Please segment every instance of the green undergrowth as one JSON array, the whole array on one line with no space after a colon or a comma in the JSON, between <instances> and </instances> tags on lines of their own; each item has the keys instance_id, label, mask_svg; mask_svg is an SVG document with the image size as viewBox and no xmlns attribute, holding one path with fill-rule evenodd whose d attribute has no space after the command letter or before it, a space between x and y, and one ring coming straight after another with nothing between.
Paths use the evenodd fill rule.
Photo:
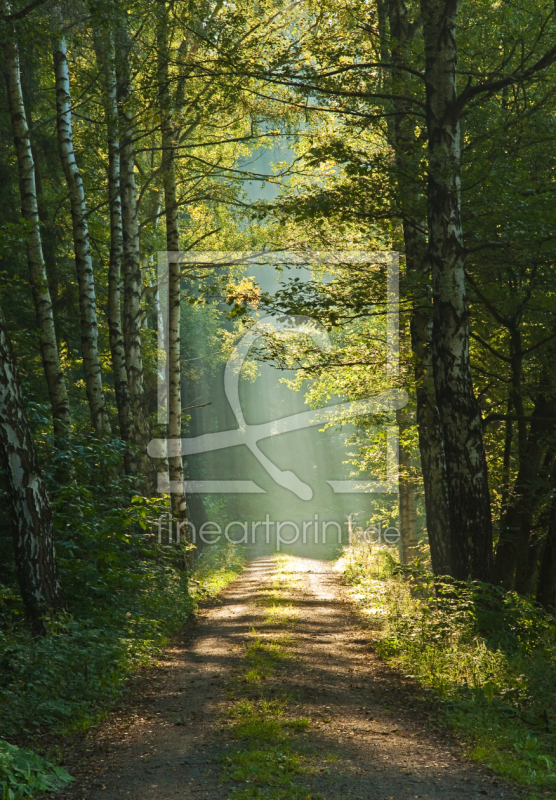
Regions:
<instances>
[{"instance_id":1,"label":"green undergrowth","mask_svg":"<svg viewBox=\"0 0 556 800\"><path fill-rule=\"evenodd\" d=\"M339 565L351 590L351 594L369 628L375 630L377 651L405 675L431 690L439 702L440 714L469 744L469 755L505 777L543 793L531 797L556 797L556 627L554 618L533 602L516 594L488 584L436 579L418 566L402 568L390 549L360 544L346 549Z\"/></svg>"},{"instance_id":2,"label":"green undergrowth","mask_svg":"<svg viewBox=\"0 0 556 800\"><path fill-rule=\"evenodd\" d=\"M292 646L295 635L295 607L288 592L296 585L296 579L289 568L289 558L277 556L278 570L269 586L263 589L257 603L264 611L260 630L250 630L250 640L244 648L243 665L230 689L224 713L225 725L231 732L235 742L221 759L225 780L230 787L231 797L235 800L316 800L322 796L309 790L304 779L314 773L314 757L306 743L307 733L311 725L309 718L299 716L292 701L280 687L280 673L291 667L293 657Z\"/></svg>"},{"instance_id":3,"label":"green undergrowth","mask_svg":"<svg viewBox=\"0 0 556 800\"><path fill-rule=\"evenodd\" d=\"M111 604L100 599L96 608L84 616L61 615L48 622L49 636L33 640L24 625L12 620L0 632L0 735L27 734L44 727L57 731L84 730L102 718L103 709L121 695L130 674L139 667L153 663L171 635L177 632L192 612L197 598L211 596L239 574L242 568L240 558L226 548L214 551L198 576L194 572L195 591L189 594L188 574L172 566L173 555L145 549L140 553L146 560L127 572L127 587L114 588Z\"/></svg>"},{"instance_id":4,"label":"green undergrowth","mask_svg":"<svg viewBox=\"0 0 556 800\"><path fill-rule=\"evenodd\" d=\"M195 590L189 593L187 574L171 565L177 554L157 554L157 561L146 565L134 577L133 590L115 596L115 607L109 609L99 605L96 613L80 619L67 615L49 621L49 636L33 640L24 626L13 620L0 631L0 731L3 736L16 736L33 742L35 732L46 728L62 734L87 729L102 720L107 708L125 691L126 679L139 667L153 664L170 636L179 630L193 610L197 599L214 595L242 571L243 560L232 545L212 550L202 561L199 572L194 572ZM38 793L38 784L31 773L27 782L23 773L18 773L22 793L31 784Z\"/></svg>"},{"instance_id":5,"label":"green undergrowth","mask_svg":"<svg viewBox=\"0 0 556 800\"><path fill-rule=\"evenodd\" d=\"M194 601L213 598L217 596L229 583L236 579L243 570L245 562L245 557L241 548L230 544L222 546L210 546L203 551L197 560L193 577L190 583L190 595Z\"/></svg>"},{"instance_id":6,"label":"green undergrowth","mask_svg":"<svg viewBox=\"0 0 556 800\"><path fill-rule=\"evenodd\" d=\"M187 548L183 545L164 546L157 542L157 521L168 506L167 498L133 497L130 503L130 481L115 472L122 454L114 442L104 445L75 437L72 481L64 486L53 486L51 481L58 565L70 612L47 620L48 636L33 639L26 624L15 575L6 570L0 584L0 746L4 746L3 738L40 750L39 731L66 734L85 730L98 723L126 688L127 679L136 669L156 663L161 650L192 614L200 597L212 597L243 570L243 560L233 545L211 548L198 559L198 567L191 576L184 570ZM33 769L26 778L19 772L20 792L25 792L35 779ZM5 539L0 548L4 564L13 563L13 553L6 552Z\"/></svg>"},{"instance_id":7,"label":"green undergrowth","mask_svg":"<svg viewBox=\"0 0 556 800\"><path fill-rule=\"evenodd\" d=\"M54 765L27 749L20 748L0 740L0 800L18 800L58 790L73 780L66 770L59 766Z\"/></svg>"}]
</instances>

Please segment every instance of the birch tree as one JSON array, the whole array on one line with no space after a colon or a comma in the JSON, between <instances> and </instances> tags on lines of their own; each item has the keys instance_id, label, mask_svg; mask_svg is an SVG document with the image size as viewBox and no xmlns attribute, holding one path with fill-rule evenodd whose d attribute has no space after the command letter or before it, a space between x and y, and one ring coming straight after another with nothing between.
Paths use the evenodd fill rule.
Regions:
<instances>
[{"instance_id":1,"label":"birch tree","mask_svg":"<svg viewBox=\"0 0 556 800\"><path fill-rule=\"evenodd\" d=\"M132 79L130 59L131 43L127 19L119 20L115 35L118 110L120 123L120 185L122 212L124 292L123 307L123 322L125 357L132 419L131 440L136 447L132 462L134 474L144 474L152 483L152 472L146 453L149 430L148 410L146 404L143 364L141 345L141 308L142 286L140 251L140 233L137 202L137 187L135 174L134 121L132 106Z\"/></svg>"},{"instance_id":2,"label":"birch tree","mask_svg":"<svg viewBox=\"0 0 556 800\"><path fill-rule=\"evenodd\" d=\"M76 161L73 142L70 84L66 42L64 36L56 39L53 50L56 87L57 130L60 157L69 192L73 233L73 241L78 282L83 364L86 389L93 427L98 435L103 436L110 434L110 425L102 383L102 377L98 347L98 331L94 275L89 236L84 184Z\"/></svg>"},{"instance_id":3,"label":"birch tree","mask_svg":"<svg viewBox=\"0 0 556 800\"><path fill-rule=\"evenodd\" d=\"M57 342L52 303L45 266L41 236L35 176L35 165L31 147L29 128L22 93L18 48L15 31L11 25L5 23L3 48L4 54L4 73L7 89L8 103L17 161L22 215L29 223L29 231L26 247L27 262L40 341L41 357L51 405L55 443L60 447L67 446L71 431L71 421L69 400L64 375L61 367ZM10 5L4 2L4 13L9 15Z\"/></svg>"},{"instance_id":4,"label":"birch tree","mask_svg":"<svg viewBox=\"0 0 556 800\"><path fill-rule=\"evenodd\" d=\"M460 579L490 579L492 568L492 525L486 459L483 442L481 413L474 393L469 356L469 317L465 281L465 257L461 213L461 124L456 82L457 61L456 26L460 0L421 0L425 54L426 113L428 144L428 183L427 187L428 253L432 270L434 309L432 347L436 396L444 433L449 503L452 575Z\"/></svg>"},{"instance_id":5,"label":"birch tree","mask_svg":"<svg viewBox=\"0 0 556 800\"><path fill-rule=\"evenodd\" d=\"M448 492L443 431L435 391L432 358L432 319L433 315L426 233L426 211L419 168L420 145L415 123L415 103L411 101L412 89L407 85L411 67L410 47L419 29L419 19L411 19L406 3L402 0L390 0L379 4L379 23L387 16L389 25L389 44L381 59L392 64L389 80L395 114L389 126L389 138L395 154L395 175L400 187L399 197L406 262L406 281L405 292L411 299L411 317L410 326L412 347L415 358L415 376L416 406L420 456L425 498L426 519L433 571L437 574L449 574L451 570L450 550ZM386 35L385 31L380 33L383 40Z\"/></svg>"},{"instance_id":6,"label":"birch tree","mask_svg":"<svg viewBox=\"0 0 556 800\"><path fill-rule=\"evenodd\" d=\"M34 634L45 634L44 616L48 613L66 610L66 604L57 572L53 539L52 516L44 482L42 478L22 396L16 362L3 315L0 309L0 456L6 478L18 579L27 617Z\"/></svg>"},{"instance_id":7,"label":"birch tree","mask_svg":"<svg viewBox=\"0 0 556 800\"><path fill-rule=\"evenodd\" d=\"M103 95L108 155L108 193L110 217L110 243L109 266L108 301L107 313L112 364L114 376L114 385L121 439L130 441L132 422L122 326L121 301L121 280L123 249L122 210L120 190L121 177L120 168L120 152L114 35L113 30L98 23L93 28L96 55L103 79Z\"/></svg>"},{"instance_id":8,"label":"birch tree","mask_svg":"<svg viewBox=\"0 0 556 800\"><path fill-rule=\"evenodd\" d=\"M457 63L456 24L460 8L459 0L421 0L425 54L426 112L429 156L427 197L428 204L429 254L432 268L434 299L433 353L436 393L444 427L449 493L452 544L456 566L454 574L462 579L470 576L488 580L491 575L491 516L480 412L473 391L469 358L469 313L465 280L465 257L461 213L461 119L463 110L470 116L469 104L480 98L491 98L511 87L518 94L539 78L556 60L556 47L547 35L551 13L533 6L524 11L528 24L532 22L531 12L537 12L527 50L518 55L523 42L521 31L512 31L513 42L505 43L509 57L494 66L487 56L482 79L475 82L476 64L467 64L467 83L458 96L456 82ZM497 60L500 53L495 45L494 54ZM496 7L496 13L504 13L503 7ZM543 109L544 97L536 108ZM523 553L522 557L528 561L530 554ZM548 49L542 52L548 38Z\"/></svg>"},{"instance_id":9,"label":"birch tree","mask_svg":"<svg viewBox=\"0 0 556 800\"><path fill-rule=\"evenodd\" d=\"M169 69L170 51L168 17L165 2L158 8L157 23L157 65L158 89L161 123L162 169L164 192L166 239L166 246L169 253L168 276L168 411L169 415L168 432L169 439L181 439L182 406L181 401L181 348L180 344L181 300L181 268L178 258L171 256L179 251L179 235L174 133ZM171 496L172 514L178 524L187 521L187 510L185 493L183 487L184 475L182 455L169 457L169 478L173 486Z\"/></svg>"},{"instance_id":10,"label":"birch tree","mask_svg":"<svg viewBox=\"0 0 556 800\"><path fill-rule=\"evenodd\" d=\"M280 56L259 75L291 88L306 107L338 114L339 129L330 141L311 146L310 163L328 159L344 166L348 179L341 178L333 191L315 191L303 202L299 195L289 206L309 217L325 218L329 213L358 224L379 225L382 219L401 220L407 268L405 288L412 303L412 339L416 368L419 429L424 483L432 479L426 494L427 522L433 560L436 539L441 545L444 565L449 552L454 576L488 578L492 573L492 523L480 408L474 393L469 354L469 314L466 291L461 188L461 115L465 108L471 143L476 112L488 119L488 103L475 102L481 97L491 99L511 86L517 95L553 63L556 52L549 30L554 13L531 4L518 11L522 21L527 20L527 46L523 51L523 32L512 30L515 9L468 4L465 29L466 85L458 96L456 91L457 55L455 28L460 6L458 1L403 2L380 0L374 6L350 4L349 10L320 4L314 40L307 36L307 60ZM504 31L504 57L500 57L499 44L483 38L492 23ZM428 175L419 156L422 140L428 144ZM395 158L375 153L381 136ZM369 152L365 153L367 130L374 131ZM477 32L470 21L478 12L481 24ZM494 141L488 128L478 140ZM436 516L431 500L445 513ZM482 241L477 247L492 247L490 241ZM474 208L466 208L475 223ZM310 135L319 141L319 133L314 129ZM491 225L488 236L498 237ZM547 101L540 96L538 109ZM513 140L501 146L514 147Z\"/></svg>"}]
</instances>

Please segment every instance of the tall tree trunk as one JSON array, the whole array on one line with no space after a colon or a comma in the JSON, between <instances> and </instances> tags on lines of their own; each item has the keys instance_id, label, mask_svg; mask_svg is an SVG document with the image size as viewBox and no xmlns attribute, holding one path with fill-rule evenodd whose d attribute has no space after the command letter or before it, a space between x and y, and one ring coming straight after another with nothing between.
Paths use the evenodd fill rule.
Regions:
<instances>
[{"instance_id":1,"label":"tall tree trunk","mask_svg":"<svg viewBox=\"0 0 556 800\"><path fill-rule=\"evenodd\" d=\"M102 383L102 377L98 349L98 333L94 276L88 228L87 213L83 181L76 162L73 143L70 85L66 43L63 37L56 41L53 52L56 83L57 128L60 157L69 191L72 221L75 258L77 272L80 313L82 354L86 389L93 427L99 436L110 434L110 425Z\"/></svg>"},{"instance_id":2,"label":"tall tree trunk","mask_svg":"<svg viewBox=\"0 0 556 800\"><path fill-rule=\"evenodd\" d=\"M181 348L180 344L181 308L181 269L179 261L170 254L179 252L179 234L176 177L176 167L174 155L174 136L169 68L169 37L167 11L164 2L158 10L157 25L158 80L158 88L161 119L162 153L162 167L165 207L166 235L166 243L169 254L168 293L168 433L169 439L180 439L182 434L181 427L182 410L181 397ZM168 459L170 481L174 483L171 495L172 516L179 524L187 520L186 496L183 487L184 473L182 456L173 456ZM183 526L181 530L189 532L189 526Z\"/></svg>"},{"instance_id":3,"label":"tall tree trunk","mask_svg":"<svg viewBox=\"0 0 556 800\"><path fill-rule=\"evenodd\" d=\"M523 566L516 575L516 591L526 597L532 597L538 582L540 560L543 553L546 541L546 535L539 534L530 530L528 545L523 560Z\"/></svg>"},{"instance_id":4,"label":"tall tree trunk","mask_svg":"<svg viewBox=\"0 0 556 800\"><path fill-rule=\"evenodd\" d=\"M22 215L28 222L30 226L27 242L27 259L40 343L42 363L48 389L52 412L55 445L63 450L68 445L71 433L71 422L69 400L64 377L61 367L55 329L53 310L43 254L38 209L35 176L35 166L31 148L29 131L22 93L18 50L15 38L15 32L6 26L5 31L11 37L3 42L4 58L4 72L7 89L8 102L18 167ZM4 13L10 13L9 3L3 3Z\"/></svg>"},{"instance_id":5,"label":"tall tree trunk","mask_svg":"<svg viewBox=\"0 0 556 800\"><path fill-rule=\"evenodd\" d=\"M556 614L556 496L551 501L547 536L541 562L537 594L537 600L548 611Z\"/></svg>"},{"instance_id":6,"label":"tall tree trunk","mask_svg":"<svg viewBox=\"0 0 556 800\"><path fill-rule=\"evenodd\" d=\"M120 23L115 35L118 109L120 122L120 187L122 211L124 286L123 319L125 357L132 418L131 439L135 447L131 463L133 474L144 477L148 494L153 490L153 473L146 451L149 434L149 420L145 389L141 342L141 308L142 284L137 196L137 189L135 177L134 124L133 111L130 104L132 87L130 60L131 42L125 18Z\"/></svg>"},{"instance_id":7,"label":"tall tree trunk","mask_svg":"<svg viewBox=\"0 0 556 800\"><path fill-rule=\"evenodd\" d=\"M469 357L469 316L466 294L464 267L465 260L461 214L461 124L456 89L456 24L460 0L421 0L426 61L425 68L428 162L427 210L429 241L429 257L432 271L434 307L433 334L433 361L436 396L443 426L449 499L452 573L456 578L490 580L492 571L492 525L486 461L483 442L481 413L474 394Z\"/></svg>"},{"instance_id":8,"label":"tall tree trunk","mask_svg":"<svg viewBox=\"0 0 556 800\"><path fill-rule=\"evenodd\" d=\"M438 575L450 574L450 548L448 494L443 433L435 392L432 363L431 343L432 325L432 303L425 228L426 208L422 192L415 176L419 174L417 161L420 155L420 145L416 140L415 125L412 104L403 98L408 95L408 88L404 84L407 79L408 49L418 27L409 20L407 7L403 0L384 0L381 4L381 29L389 22L389 48L383 48L382 58L394 64L391 77L396 115L389 129L391 144L394 150L402 219L406 265L404 288L411 298L411 342L415 360L416 408L421 466L424 488L427 529L433 572ZM381 31L381 41L386 41L386 31Z\"/></svg>"},{"instance_id":9,"label":"tall tree trunk","mask_svg":"<svg viewBox=\"0 0 556 800\"><path fill-rule=\"evenodd\" d=\"M18 578L27 617L34 634L45 634L44 614L66 610L66 604L57 572L53 540L53 530L50 506L38 463L35 447L31 435L20 387L16 363L3 315L0 309L0 455L8 486L8 494L14 541L14 546Z\"/></svg>"},{"instance_id":10,"label":"tall tree trunk","mask_svg":"<svg viewBox=\"0 0 556 800\"><path fill-rule=\"evenodd\" d=\"M507 418L505 422L504 449L503 453L502 474L502 486L500 506L500 517L504 516L507 510L510 494L510 474L513 434L513 421L509 418L512 413L513 407L511 398L508 398L506 410Z\"/></svg>"},{"instance_id":11,"label":"tall tree trunk","mask_svg":"<svg viewBox=\"0 0 556 800\"><path fill-rule=\"evenodd\" d=\"M103 93L108 151L108 184L110 219L110 245L109 268L108 303L107 313L112 364L114 376L114 385L121 439L130 441L132 421L122 326L121 301L121 269L123 253L122 208L120 192L120 151L114 37L111 30L102 30L96 24L94 34L96 57L104 79Z\"/></svg>"},{"instance_id":12,"label":"tall tree trunk","mask_svg":"<svg viewBox=\"0 0 556 800\"><path fill-rule=\"evenodd\" d=\"M547 386L537 394L528 435L521 451L519 469L511 501L504 517L496 553L494 572L494 581L522 593L528 593L531 587L531 571L535 566L530 563L529 548L533 518L541 500L548 490L548 481L547 468L543 468L543 460L547 452L547 444L555 431L556 402L547 379Z\"/></svg>"},{"instance_id":13,"label":"tall tree trunk","mask_svg":"<svg viewBox=\"0 0 556 800\"><path fill-rule=\"evenodd\" d=\"M399 515L401 542L401 560L403 564L409 564L418 555L416 526L415 503L415 491L413 482L408 475L411 467L411 451L404 444L403 437L409 426L409 417L407 409L399 409L396 414L400 435L399 458L400 477L399 484Z\"/></svg>"},{"instance_id":14,"label":"tall tree trunk","mask_svg":"<svg viewBox=\"0 0 556 800\"><path fill-rule=\"evenodd\" d=\"M58 270L56 255L56 232L50 212L49 199L45 193L44 181L42 175L40 160L41 153L35 143L31 140L31 148L34 164L38 211L41 230L41 237L42 249L52 302L55 327L57 338L61 340L61 331L59 311L59 304L60 290Z\"/></svg>"},{"instance_id":15,"label":"tall tree trunk","mask_svg":"<svg viewBox=\"0 0 556 800\"><path fill-rule=\"evenodd\" d=\"M449 499L443 431L435 391L432 358L432 311L426 253L426 244L421 231L412 220L405 220L404 225L407 270L414 287L411 318L411 330L412 348L415 360L416 397L417 401L416 411L418 426L420 455L425 497L425 508L432 569L435 575L452 575Z\"/></svg>"}]
</instances>

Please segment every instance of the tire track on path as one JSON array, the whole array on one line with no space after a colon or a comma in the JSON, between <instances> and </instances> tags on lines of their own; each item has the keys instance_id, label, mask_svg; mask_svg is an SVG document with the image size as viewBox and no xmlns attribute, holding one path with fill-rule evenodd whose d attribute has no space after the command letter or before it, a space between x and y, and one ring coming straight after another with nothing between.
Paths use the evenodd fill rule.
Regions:
<instances>
[{"instance_id":1,"label":"tire track on path","mask_svg":"<svg viewBox=\"0 0 556 800\"><path fill-rule=\"evenodd\" d=\"M377 800L399 800L403 798L434 800L493 797L513 800L524 795L463 758L456 743L432 731L427 724L426 695L412 683L401 678L372 651L372 642L345 597L339 576L330 562L289 557L281 565L291 574L286 596L296 609L289 646L293 659L264 683L265 695L288 697L288 708L299 717L309 717L312 723L301 736L311 768L301 782L310 798ZM241 576L220 595L221 604L202 611L193 625L169 648L162 664L133 685L125 701L98 730L88 733L80 750L81 778L60 796L61 800L170 800L176 798L203 800L232 800L238 792L253 791L252 797L265 797L264 790L231 781L223 783L222 762L237 744L232 727L223 715L230 706L238 676L245 667L245 648L253 638L252 629L271 636L284 631L283 621L271 622L263 600L276 579L277 563L273 556L251 560Z\"/></svg>"}]
</instances>

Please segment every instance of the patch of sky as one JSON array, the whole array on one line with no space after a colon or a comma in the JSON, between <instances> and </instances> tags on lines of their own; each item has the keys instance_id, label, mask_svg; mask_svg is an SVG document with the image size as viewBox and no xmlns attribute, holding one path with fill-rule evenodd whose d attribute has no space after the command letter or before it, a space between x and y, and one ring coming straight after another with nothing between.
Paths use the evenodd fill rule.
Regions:
<instances>
[{"instance_id":1,"label":"patch of sky","mask_svg":"<svg viewBox=\"0 0 556 800\"><path fill-rule=\"evenodd\" d=\"M278 164L285 163L290 166L295 158L296 154L290 146L292 142L292 136L288 134L283 134L272 139L270 146L260 146L248 157L243 157L238 161L237 168L246 174L247 179L244 183L244 189L250 202L267 201L274 201L279 194L284 182L276 168Z\"/></svg>"}]
</instances>

